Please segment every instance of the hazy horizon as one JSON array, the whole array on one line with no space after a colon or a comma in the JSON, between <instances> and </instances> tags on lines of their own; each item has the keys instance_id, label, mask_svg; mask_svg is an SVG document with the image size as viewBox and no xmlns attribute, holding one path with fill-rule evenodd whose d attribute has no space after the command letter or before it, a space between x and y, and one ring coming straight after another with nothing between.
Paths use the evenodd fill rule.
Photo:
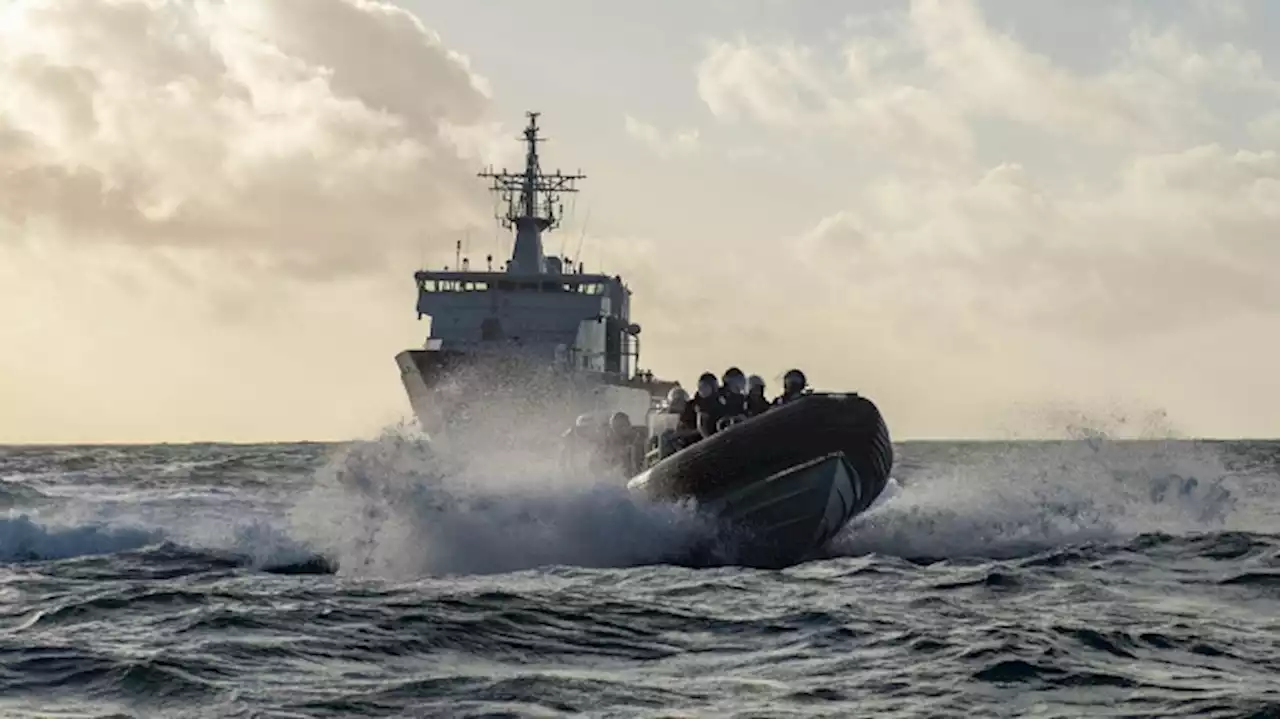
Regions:
<instances>
[{"instance_id":1,"label":"hazy horizon","mask_svg":"<svg viewBox=\"0 0 1280 719\"><path fill-rule=\"evenodd\" d=\"M895 440L994 439L1053 436L1078 426L1123 436L1280 437L1280 303L1280 6L1240 1L1120 2L1096 5L930 0L897 3L658 1L637 8L587 2L302 0L262 2L10 0L0 10L0 214L0 444L333 441L372 436L410 413L393 356L424 341L429 325L415 320L413 270L453 263L455 241L465 240L473 263L508 257L512 238L494 223L481 167L518 164L525 110L538 110L547 137L543 166L586 173L565 227L544 237L549 252L581 253L589 269L621 274L634 290L633 316L643 327L643 366L689 385L701 371L737 365L776 386L787 367L803 367L816 386L860 391L882 407Z\"/></svg>"}]
</instances>

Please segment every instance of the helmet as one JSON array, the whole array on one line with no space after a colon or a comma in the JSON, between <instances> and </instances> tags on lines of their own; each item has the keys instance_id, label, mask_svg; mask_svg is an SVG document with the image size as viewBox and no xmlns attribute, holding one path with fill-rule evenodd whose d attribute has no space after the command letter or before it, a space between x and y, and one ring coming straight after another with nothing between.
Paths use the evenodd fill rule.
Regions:
<instances>
[{"instance_id":1,"label":"helmet","mask_svg":"<svg viewBox=\"0 0 1280 719\"><path fill-rule=\"evenodd\" d=\"M700 396L705 397L709 397L714 394L718 386L718 382L715 376L709 372L704 372L699 378L697 391Z\"/></svg>"},{"instance_id":2,"label":"helmet","mask_svg":"<svg viewBox=\"0 0 1280 719\"><path fill-rule=\"evenodd\" d=\"M765 388L765 381L758 375L754 374L747 377L747 387L750 389L760 389L762 392Z\"/></svg>"},{"instance_id":3,"label":"helmet","mask_svg":"<svg viewBox=\"0 0 1280 719\"><path fill-rule=\"evenodd\" d=\"M731 367L724 372L722 378L722 382L725 387L731 391L740 393L746 390L746 378L742 371L736 367Z\"/></svg>"},{"instance_id":4,"label":"helmet","mask_svg":"<svg viewBox=\"0 0 1280 719\"><path fill-rule=\"evenodd\" d=\"M631 427L630 419L626 413L621 411L617 411L612 414L609 421L610 427L616 430L624 430Z\"/></svg>"},{"instance_id":5,"label":"helmet","mask_svg":"<svg viewBox=\"0 0 1280 719\"><path fill-rule=\"evenodd\" d=\"M785 391L792 392L798 392L804 389L807 385L807 379L802 371L795 369L791 369L786 372L783 379L784 387Z\"/></svg>"}]
</instances>

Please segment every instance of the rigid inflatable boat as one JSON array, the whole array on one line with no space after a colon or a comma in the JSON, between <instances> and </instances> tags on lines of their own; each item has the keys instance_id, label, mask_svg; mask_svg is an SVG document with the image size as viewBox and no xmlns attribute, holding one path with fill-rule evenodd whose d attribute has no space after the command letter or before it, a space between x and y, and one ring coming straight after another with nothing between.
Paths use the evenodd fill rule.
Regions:
<instances>
[{"instance_id":1,"label":"rigid inflatable boat","mask_svg":"<svg viewBox=\"0 0 1280 719\"><path fill-rule=\"evenodd\" d=\"M869 508L886 486L893 463L893 451L885 420L873 402L856 394L812 393L731 426L662 458L658 449L650 453L650 466L628 482L629 490L654 502L691 501L729 530L731 563L776 569L814 557L850 519ZM671 430L651 423L651 445L658 446Z\"/></svg>"}]
</instances>

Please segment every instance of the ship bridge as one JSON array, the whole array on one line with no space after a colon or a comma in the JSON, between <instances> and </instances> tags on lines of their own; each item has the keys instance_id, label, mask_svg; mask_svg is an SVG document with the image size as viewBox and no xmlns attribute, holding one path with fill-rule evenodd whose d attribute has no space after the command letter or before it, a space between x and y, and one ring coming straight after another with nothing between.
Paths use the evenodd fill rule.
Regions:
<instances>
[{"instance_id":1,"label":"ship bridge","mask_svg":"<svg viewBox=\"0 0 1280 719\"><path fill-rule=\"evenodd\" d=\"M431 331L425 349L488 353L516 352L538 356L576 369L630 376L637 353L639 328L629 321L630 291L620 277L595 274L526 274L456 271L420 271L414 275L418 285L418 315L431 317Z\"/></svg>"}]
</instances>

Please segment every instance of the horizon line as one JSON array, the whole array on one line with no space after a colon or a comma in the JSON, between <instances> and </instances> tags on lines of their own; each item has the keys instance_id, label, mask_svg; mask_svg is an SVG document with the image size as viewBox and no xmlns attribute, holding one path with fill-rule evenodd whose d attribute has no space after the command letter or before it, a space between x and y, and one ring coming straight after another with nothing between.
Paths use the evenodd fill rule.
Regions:
<instances>
[{"instance_id":1,"label":"horizon line","mask_svg":"<svg viewBox=\"0 0 1280 719\"><path fill-rule=\"evenodd\" d=\"M92 447L98 448L164 446L202 446L213 445L235 447L299 445L337 445L377 441L377 437L339 439L212 440L105 441L0 441L0 449ZM1280 437L1256 436L1215 436L1211 435L1154 437L1111 436L1101 434L1096 437L1035 436L1025 437L912 437L891 439L893 444L942 444L946 443L963 444L1083 442L1099 439L1115 442L1280 442Z\"/></svg>"}]
</instances>

